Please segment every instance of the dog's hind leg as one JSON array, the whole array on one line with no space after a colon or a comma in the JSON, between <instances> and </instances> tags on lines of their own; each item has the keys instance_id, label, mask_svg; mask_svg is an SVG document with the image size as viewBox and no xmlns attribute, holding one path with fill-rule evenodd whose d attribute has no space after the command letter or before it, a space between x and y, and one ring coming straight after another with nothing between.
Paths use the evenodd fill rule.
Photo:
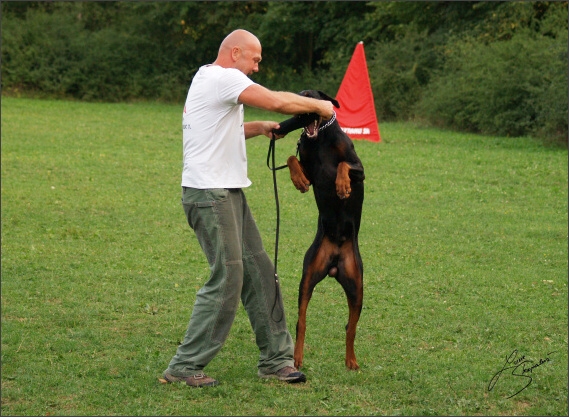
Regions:
<instances>
[{"instance_id":1,"label":"dog's hind leg","mask_svg":"<svg viewBox=\"0 0 569 417\"><path fill-rule=\"evenodd\" d=\"M306 329L306 317L308 304L312 296L313 291L316 285L326 277L330 268L331 261L337 252L336 246L327 239L325 237L318 246L316 240L307 252L304 259L303 274L300 284L298 302L298 319L296 327L296 339L294 351L294 359L295 367L300 368L303 363L304 346Z\"/></svg>"},{"instance_id":2,"label":"dog's hind leg","mask_svg":"<svg viewBox=\"0 0 569 417\"><path fill-rule=\"evenodd\" d=\"M338 263L338 272L336 279L342 286L347 297L349 312L349 318L346 327L346 350L345 363L347 368L353 370L360 369L355 356L354 345L357 325L360 316L363 303L363 269L361 260L357 248L352 240L348 240L342 246Z\"/></svg>"}]
</instances>

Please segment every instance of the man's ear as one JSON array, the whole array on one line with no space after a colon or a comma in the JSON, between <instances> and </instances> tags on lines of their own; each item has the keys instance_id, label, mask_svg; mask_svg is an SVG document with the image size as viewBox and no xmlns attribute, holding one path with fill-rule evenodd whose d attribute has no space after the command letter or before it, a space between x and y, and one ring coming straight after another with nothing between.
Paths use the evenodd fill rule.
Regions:
<instances>
[{"instance_id":1,"label":"man's ear","mask_svg":"<svg viewBox=\"0 0 569 417\"><path fill-rule=\"evenodd\" d=\"M241 48L237 46L236 46L232 48L231 53L232 60L235 62L238 61L241 55Z\"/></svg>"}]
</instances>

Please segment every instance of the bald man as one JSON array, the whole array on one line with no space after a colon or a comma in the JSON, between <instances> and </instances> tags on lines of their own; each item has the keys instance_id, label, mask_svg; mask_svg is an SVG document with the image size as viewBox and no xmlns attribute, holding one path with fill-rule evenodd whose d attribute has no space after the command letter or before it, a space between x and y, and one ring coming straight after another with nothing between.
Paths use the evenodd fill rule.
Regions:
<instances>
[{"instance_id":1,"label":"bald man","mask_svg":"<svg viewBox=\"0 0 569 417\"><path fill-rule=\"evenodd\" d=\"M281 294L274 276L274 267L262 244L261 237L242 190L252 184L247 175L247 161L245 140L260 135L270 136L272 130L280 126L275 121L260 121L244 122L243 104L287 115L306 113L317 113L327 120L334 114L332 102L303 97L294 93L272 91L252 81L248 76L258 71L262 56L261 42L252 33L239 29L229 34L221 43L216 60L211 64L202 66L195 75L189 89L183 112L183 144L182 203L189 226L193 229L210 266L209 279L198 292L185 336L164 374L165 382L180 382L192 387L215 386L219 382L204 373L204 369L221 349L227 337L241 300L248 315L260 353L257 365L259 378L273 378L290 383L305 382L307 377L294 367L292 338L287 328Z\"/></svg>"}]
</instances>

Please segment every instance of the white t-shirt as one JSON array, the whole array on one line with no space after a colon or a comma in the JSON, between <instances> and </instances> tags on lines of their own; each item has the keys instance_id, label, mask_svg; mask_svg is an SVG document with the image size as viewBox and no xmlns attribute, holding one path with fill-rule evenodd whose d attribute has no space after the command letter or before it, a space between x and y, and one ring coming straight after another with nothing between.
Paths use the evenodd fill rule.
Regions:
<instances>
[{"instance_id":1,"label":"white t-shirt","mask_svg":"<svg viewBox=\"0 0 569 417\"><path fill-rule=\"evenodd\" d=\"M215 65L205 65L198 70L190 86L183 113L183 163L182 186L201 189L216 188L239 188L248 187L251 183L247 176L247 160L244 127L244 106L237 101L242 91L255 83L238 69L226 68Z\"/></svg>"}]
</instances>

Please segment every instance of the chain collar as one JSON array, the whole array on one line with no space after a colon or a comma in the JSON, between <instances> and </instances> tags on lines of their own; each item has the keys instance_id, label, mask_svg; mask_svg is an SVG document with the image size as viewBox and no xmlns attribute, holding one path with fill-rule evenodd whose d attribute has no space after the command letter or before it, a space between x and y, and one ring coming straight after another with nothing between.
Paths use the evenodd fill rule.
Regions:
<instances>
[{"instance_id":1,"label":"chain collar","mask_svg":"<svg viewBox=\"0 0 569 417\"><path fill-rule=\"evenodd\" d=\"M318 131L321 131L329 127L336 119L336 114L334 110L332 118L325 124L319 127Z\"/></svg>"}]
</instances>

